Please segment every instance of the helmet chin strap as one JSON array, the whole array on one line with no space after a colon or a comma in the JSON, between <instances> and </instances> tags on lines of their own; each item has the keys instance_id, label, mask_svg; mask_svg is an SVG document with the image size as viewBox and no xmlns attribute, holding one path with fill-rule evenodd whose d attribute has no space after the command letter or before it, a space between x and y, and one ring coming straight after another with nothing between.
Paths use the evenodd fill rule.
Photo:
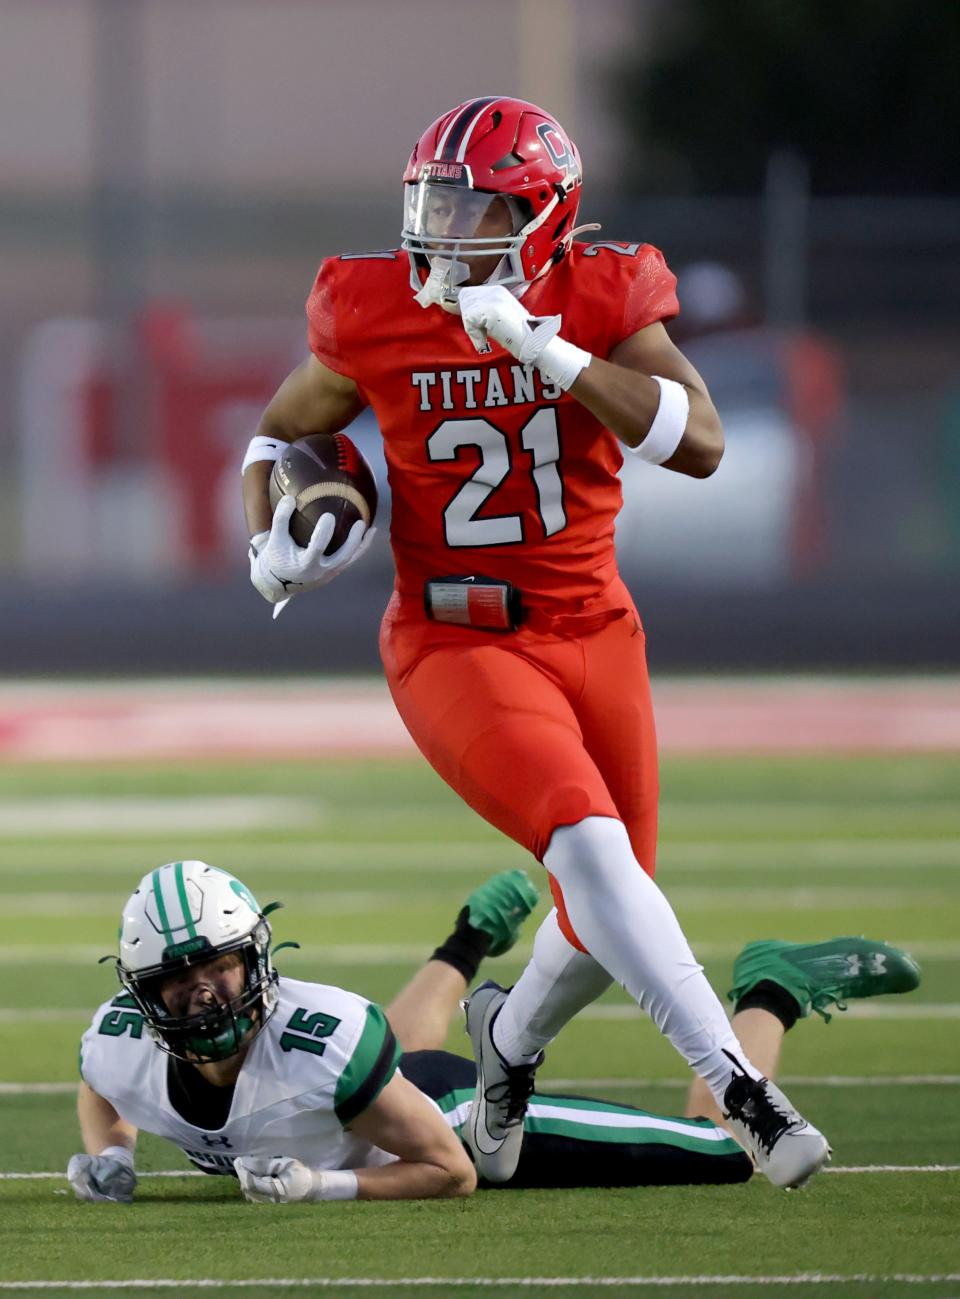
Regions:
<instances>
[{"instance_id":1,"label":"helmet chin strap","mask_svg":"<svg viewBox=\"0 0 960 1299\"><path fill-rule=\"evenodd\" d=\"M430 271L421 288L414 295L415 301L424 309L436 304L452 314L459 314L458 293L470 274L470 268L454 254L452 259L436 256L430 258ZM521 296L530 282L511 274L513 260L519 261L518 257L504 255L497 267L486 280L485 284L492 285L504 281L516 296ZM584 232L601 230L599 223L587 223L574 228L563 238L562 245L568 253L576 235ZM533 279L539 279L549 271L554 263L550 258ZM542 223L543 215L524 229L522 237Z\"/></svg>"},{"instance_id":2,"label":"helmet chin strap","mask_svg":"<svg viewBox=\"0 0 960 1299\"><path fill-rule=\"evenodd\" d=\"M459 314L458 294L470 273L469 268L460 261L433 257L431 261L431 270L421 289L413 297L424 309L436 304L452 314ZM494 285L504 280L512 292L521 292L527 286L522 280L518 281L516 275L511 275L511 262L509 257L504 255L493 272L483 281L487 285ZM451 292L450 286L454 281L456 276L456 285Z\"/></svg>"},{"instance_id":3,"label":"helmet chin strap","mask_svg":"<svg viewBox=\"0 0 960 1299\"><path fill-rule=\"evenodd\" d=\"M455 315L458 311L456 298L460 288L470 275L469 267L455 258L451 260L437 256L430 259L431 268L427 278L420 290L413 297L423 309L437 304Z\"/></svg>"},{"instance_id":4,"label":"helmet chin strap","mask_svg":"<svg viewBox=\"0 0 960 1299\"><path fill-rule=\"evenodd\" d=\"M575 227L564 237L563 241L568 250L576 235L588 231L598 231L602 228L600 223L587 223Z\"/></svg>"},{"instance_id":5,"label":"helmet chin strap","mask_svg":"<svg viewBox=\"0 0 960 1299\"><path fill-rule=\"evenodd\" d=\"M224 1023L220 1030L209 1035L199 1034L186 1042L185 1046L199 1057L212 1062L230 1058L242 1048L244 1041L256 1025L256 1020L248 1013L242 1012L238 1014L231 1014L230 1019Z\"/></svg>"}]
</instances>

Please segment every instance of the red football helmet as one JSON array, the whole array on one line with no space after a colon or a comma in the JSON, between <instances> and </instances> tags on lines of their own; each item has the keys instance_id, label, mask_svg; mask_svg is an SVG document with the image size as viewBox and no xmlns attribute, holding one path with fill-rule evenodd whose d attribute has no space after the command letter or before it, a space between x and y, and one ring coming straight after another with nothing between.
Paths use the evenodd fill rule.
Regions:
<instances>
[{"instance_id":1,"label":"red football helmet","mask_svg":"<svg viewBox=\"0 0 960 1299\"><path fill-rule=\"evenodd\" d=\"M499 256L501 260L486 281L507 284L530 281L546 273L565 253L571 244L583 181L578 150L557 121L535 105L510 97L488 97L468 101L438 118L418 140L405 170L405 218L402 247L410 254L412 288L421 292L425 272L430 268L443 279L442 297L451 303L470 272L466 258Z\"/></svg>"}]
</instances>

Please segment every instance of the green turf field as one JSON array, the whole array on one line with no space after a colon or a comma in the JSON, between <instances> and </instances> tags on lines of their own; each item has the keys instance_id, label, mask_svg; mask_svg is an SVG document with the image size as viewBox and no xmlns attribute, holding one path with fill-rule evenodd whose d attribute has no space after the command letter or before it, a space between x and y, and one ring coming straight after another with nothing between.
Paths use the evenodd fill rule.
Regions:
<instances>
[{"instance_id":1,"label":"green turf field","mask_svg":"<svg viewBox=\"0 0 960 1299\"><path fill-rule=\"evenodd\" d=\"M924 966L924 985L912 996L865 1003L832 1023L802 1022L787 1040L783 1070L791 1096L833 1139L835 1168L802 1193L785 1194L759 1181L745 1187L593 1192L489 1192L455 1203L256 1206L243 1203L232 1181L197 1177L143 1178L134 1206L76 1205L62 1177L0 1180L0 1291L24 1281L85 1282L94 1294L144 1294L103 1281L233 1282L226 1294L264 1298L311 1277L297 1292L356 1296L358 1286L327 1285L328 1279L407 1279L387 1293L481 1295L492 1291L470 1280L568 1278L570 1286L497 1284L495 1295L620 1293L653 1295L668 1279L670 1296L960 1297L960 1171L920 1171L960 1163L960 804L960 758L888 758L674 760L665 764L660 881L721 991L738 946L758 936L809 939L862 931L909 947ZM264 903L278 897L288 906L275 917L275 936L304 944L279 958L282 971L338 983L384 1001L446 932L463 896L490 871L525 863L524 854L486 827L418 763L336 763L312 765L0 769L0 890L4 919L0 1008L0 1168L5 1173L59 1173L78 1146L71 1105L78 1039L94 1007L114 990L113 975L95 959L113 948L120 905L143 872L166 860L198 856L237 872ZM632 1016L623 994L611 994L570 1027L549 1053L542 1084L593 1092L667 1111L683 1111L684 1067L648 1024ZM144 1172L186 1168L178 1153L144 1137L137 1160ZM525 948L486 968L506 982L519 970ZM449 1044L466 1050L461 1032Z\"/></svg>"}]
</instances>

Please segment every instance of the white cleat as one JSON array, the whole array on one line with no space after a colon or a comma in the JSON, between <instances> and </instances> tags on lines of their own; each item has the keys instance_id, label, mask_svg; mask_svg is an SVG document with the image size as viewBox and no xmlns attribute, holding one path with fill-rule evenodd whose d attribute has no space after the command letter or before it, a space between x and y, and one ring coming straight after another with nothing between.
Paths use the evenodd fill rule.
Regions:
<instances>
[{"instance_id":1,"label":"white cleat","mask_svg":"<svg viewBox=\"0 0 960 1299\"><path fill-rule=\"evenodd\" d=\"M753 1080L743 1071L734 1074L724 1093L724 1124L752 1157L756 1166L774 1185L787 1188L800 1188L829 1161L832 1151L825 1137L799 1114L779 1088L766 1079Z\"/></svg>"},{"instance_id":2,"label":"white cleat","mask_svg":"<svg viewBox=\"0 0 960 1299\"><path fill-rule=\"evenodd\" d=\"M529 1098L533 1090L535 1070L543 1060L542 1051L535 1063L510 1066L492 1042L492 1024L509 994L489 980L480 986L463 1004L466 1016L466 1030L471 1039L478 1072L477 1088L463 1132L465 1141L473 1156L478 1175L489 1182L504 1183L514 1175L519 1161L523 1137L523 1121Z\"/></svg>"}]
</instances>

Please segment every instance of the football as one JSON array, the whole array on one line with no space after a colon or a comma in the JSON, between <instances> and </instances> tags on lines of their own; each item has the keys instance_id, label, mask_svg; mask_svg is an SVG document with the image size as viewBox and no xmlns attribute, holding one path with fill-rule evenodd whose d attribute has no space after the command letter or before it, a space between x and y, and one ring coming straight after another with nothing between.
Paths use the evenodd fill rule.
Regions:
<instances>
[{"instance_id":1,"label":"football","mask_svg":"<svg viewBox=\"0 0 960 1299\"><path fill-rule=\"evenodd\" d=\"M375 518L378 501L376 482L370 465L351 439L343 433L308 435L291 444L275 462L269 482L269 498L273 510L283 495L294 495L297 507L290 520L291 535L298 545L307 546L318 519L330 512L337 519L334 533L324 553L331 554L341 546L358 519L362 519L366 527L371 527Z\"/></svg>"}]
</instances>

